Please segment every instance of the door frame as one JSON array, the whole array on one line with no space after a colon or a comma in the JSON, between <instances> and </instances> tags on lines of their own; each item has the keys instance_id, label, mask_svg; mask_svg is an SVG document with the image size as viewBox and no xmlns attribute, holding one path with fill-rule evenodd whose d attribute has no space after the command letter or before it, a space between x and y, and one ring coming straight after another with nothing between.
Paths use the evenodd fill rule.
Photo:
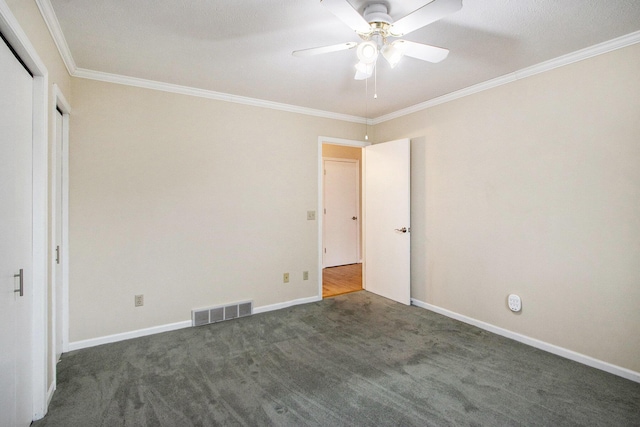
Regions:
<instances>
[{"instance_id":1,"label":"door frame","mask_svg":"<svg viewBox=\"0 0 640 427\"><path fill-rule=\"evenodd\" d=\"M323 144L339 145L362 148L372 144L366 141L352 140L332 137L318 136L318 143L317 167L318 187L317 213L321 214L324 204L323 189L323 161L322 150ZM323 219L316 217L318 228L317 246L318 250L318 259L317 263L318 273L318 299L322 301L322 281L323 259ZM363 227L366 220L364 211L361 219ZM363 278L363 288L365 288L364 276ZM362 257L362 253L359 255Z\"/></svg>"},{"instance_id":2,"label":"door frame","mask_svg":"<svg viewBox=\"0 0 640 427\"><path fill-rule=\"evenodd\" d=\"M32 194L33 209L32 226L33 295L32 308L33 322L32 339L32 367L33 419L40 419L46 414L48 399L48 362L47 358L48 334L48 261L48 124L48 71L17 20L4 0L0 0L0 31L8 43L33 74L33 139L32 162L33 169Z\"/></svg>"},{"instance_id":3,"label":"door frame","mask_svg":"<svg viewBox=\"0 0 640 427\"><path fill-rule=\"evenodd\" d=\"M49 367L53 373L51 386L53 390L49 390L49 399L57 385L56 365L58 352L68 352L69 312L68 302L69 264L69 180L69 121L71 108L58 85L54 83L52 101L52 114L57 114L56 110L59 109L62 113L61 170L61 185L62 197L60 210L61 214L61 240L60 265L56 264L55 256L56 251L57 215L56 203L58 174L56 158L58 154L57 149L57 144L52 144L51 163L51 198L52 202L51 219L51 238L50 253L55 255L50 258L51 270L51 315L52 323L50 328L52 335L50 342L52 343L51 356ZM56 271L58 267L62 269L61 288L57 289L56 276ZM61 324L62 340L62 349L57 348L58 337L56 332ZM57 291L62 292L62 307L57 306ZM58 131L56 120L53 123L55 139Z\"/></svg>"},{"instance_id":4,"label":"door frame","mask_svg":"<svg viewBox=\"0 0 640 427\"><path fill-rule=\"evenodd\" d=\"M358 173L358 178L355 183L356 187L356 210L358 217L360 217L357 223L356 234L356 258L358 262L362 262L361 237L361 231L362 215L360 214L361 210L361 182L360 169L361 171L360 161L356 159L352 159L328 157L323 157L322 162L322 167L324 171L326 168L326 162L341 162L354 164ZM326 231L324 225L325 214L324 209L324 197L325 184L324 182L326 175L322 172L321 177L323 181L322 187L323 193L323 203L320 209L320 220L323 224L322 247L323 269L325 266L324 247L325 237L324 231Z\"/></svg>"}]
</instances>

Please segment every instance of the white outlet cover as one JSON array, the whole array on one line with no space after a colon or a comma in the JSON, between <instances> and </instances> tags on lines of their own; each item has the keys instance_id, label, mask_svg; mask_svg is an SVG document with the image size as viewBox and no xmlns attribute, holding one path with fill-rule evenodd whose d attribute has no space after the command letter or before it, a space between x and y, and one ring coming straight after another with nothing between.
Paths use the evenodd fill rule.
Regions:
<instances>
[{"instance_id":1,"label":"white outlet cover","mask_svg":"<svg viewBox=\"0 0 640 427\"><path fill-rule=\"evenodd\" d=\"M518 312L521 311L521 300L519 296L514 294L510 294L508 297L508 305L510 310L514 312Z\"/></svg>"}]
</instances>

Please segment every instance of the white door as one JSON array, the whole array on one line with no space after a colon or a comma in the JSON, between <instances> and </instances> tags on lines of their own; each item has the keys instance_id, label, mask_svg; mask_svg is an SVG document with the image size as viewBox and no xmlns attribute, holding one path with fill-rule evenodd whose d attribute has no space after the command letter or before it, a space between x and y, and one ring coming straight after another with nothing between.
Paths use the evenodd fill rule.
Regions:
<instances>
[{"instance_id":1,"label":"white door","mask_svg":"<svg viewBox=\"0 0 640 427\"><path fill-rule=\"evenodd\" d=\"M61 262L62 248L63 219L63 187L62 182L63 178L62 161L63 139L64 131L63 120L63 116L60 111L56 111L55 169L54 198L54 252L53 269L55 306L55 330L53 334L55 338L55 362L59 360L62 353L63 345L63 300L62 277L62 266Z\"/></svg>"},{"instance_id":2,"label":"white door","mask_svg":"<svg viewBox=\"0 0 640 427\"><path fill-rule=\"evenodd\" d=\"M32 398L31 349L32 289L32 127L33 108L32 103L33 79L16 59L4 42L0 40L0 328L0 426L25 426L31 423L33 411ZM19 291L21 279L23 283L23 296Z\"/></svg>"},{"instance_id":3,"label":"white door","mask_svg":"<svg viewBox=\"0 0 640 427\"><path fill-rule=\"evenodd\" d=\"M410 301L410 143L408 139L394 141L368 146L364 149L365 225L365 236L364 281L366 290L396 301L409 305Z\"/></svg>"},{"instance_id":4,"label":"white door","mask_svg":"<svg viewBox=\"0 0 640 427\"><path fill-rule=\"evenodd\" d=\"M358 161L344 159L346 160L324 160L324 208L323 213L324 267L330 267L355 263L359 262L359 165Z\"/></svg>"}]
</instances>

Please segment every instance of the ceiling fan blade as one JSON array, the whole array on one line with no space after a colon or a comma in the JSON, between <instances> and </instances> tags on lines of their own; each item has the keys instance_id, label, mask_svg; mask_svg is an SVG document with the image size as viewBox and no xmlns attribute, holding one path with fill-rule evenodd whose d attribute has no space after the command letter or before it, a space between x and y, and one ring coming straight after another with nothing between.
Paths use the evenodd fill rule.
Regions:
<instances>
[{"instance_id":1,"label":"ceiling fan blade","mask_svg":"<svg viewBox=\"0 0 640 427\"><path fill-rule=\"evenodd\" d=\"M359 33L369 33L371 29L369 24L351 5L347 0L321 0L321 4L325 6L329 11L355 31Z\"/></svg>"},{"instance_id":2,"label":"ceiling fan blade","mask_svg":"<svg viewBox=\"0 0 640 427\"><path fill-rule=\"evenodd\" d=\"M449 53L450 50L434 46L403 40L398 40L393 43L395 48L400 49L405 56L408 56L425 61L436 63L445 59Z\"/></svg>"},{"instance_id":3,"label":"ceiling fan blade","mask_svg":"<svg viewBox=\"0 0 640 427\"><path fill-rule=\"evenodd\" d=\"M291 55L298 57L303 57L334 52L339 51L351 49L357 46L359 44L355 42L349 42L333 45L306 49L293 51Z\"/></svg>"},{"instance_id":4,"label":"ceiling fan blade","mask_svg":"<svg viewBox=\"0 0 640 427\"><path fill-rule=\"evenodd\" d=\"M390 29L391 35L398 37L423 27L461 9L462 7L462 0L435 0L395 22Z\"/></svg>"}]
</instances>

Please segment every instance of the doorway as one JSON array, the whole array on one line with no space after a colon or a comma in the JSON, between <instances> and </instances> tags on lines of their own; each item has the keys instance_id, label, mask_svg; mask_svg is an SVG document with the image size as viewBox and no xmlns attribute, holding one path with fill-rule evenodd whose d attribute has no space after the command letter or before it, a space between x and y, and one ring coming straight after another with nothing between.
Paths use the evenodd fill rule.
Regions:
<instances>
[{"instance_id":1,"label":"doorway","mask_svg":"<svg viewBox=\"0 0 640 427\"><path fill-rule=\"evenodd\" d=\"M374 145L364 142L324 137L318 137L318 144L318 206L321 210L324 205L323 194L323 146L336 145L358 147L362 156L363 183L361 195L365 203L361 203L361 224L365 233L361 233L366 244L362 249L364 269L361 273L361 285L363 289L406 305L410 303L410 139L405 139L385 142ZM323 221L318 221L319 277L323 277ZM323 297L323 283L319 281L318 297Z\"/></svg>"},{"instance_id":2,"label":"doorway","mask_svg":"<svg viewBox=\"0 0 640 427\"><path fill-rule=\"evenodd\" d=\"M362 207L361 191L362 185L362 147L324 142L321 144L322 164L322 194L321 214L322 228L321 245L322 267L322 297L326 298L356 291L363 289L362 270Z\"/></svg>"}]
</instances>

